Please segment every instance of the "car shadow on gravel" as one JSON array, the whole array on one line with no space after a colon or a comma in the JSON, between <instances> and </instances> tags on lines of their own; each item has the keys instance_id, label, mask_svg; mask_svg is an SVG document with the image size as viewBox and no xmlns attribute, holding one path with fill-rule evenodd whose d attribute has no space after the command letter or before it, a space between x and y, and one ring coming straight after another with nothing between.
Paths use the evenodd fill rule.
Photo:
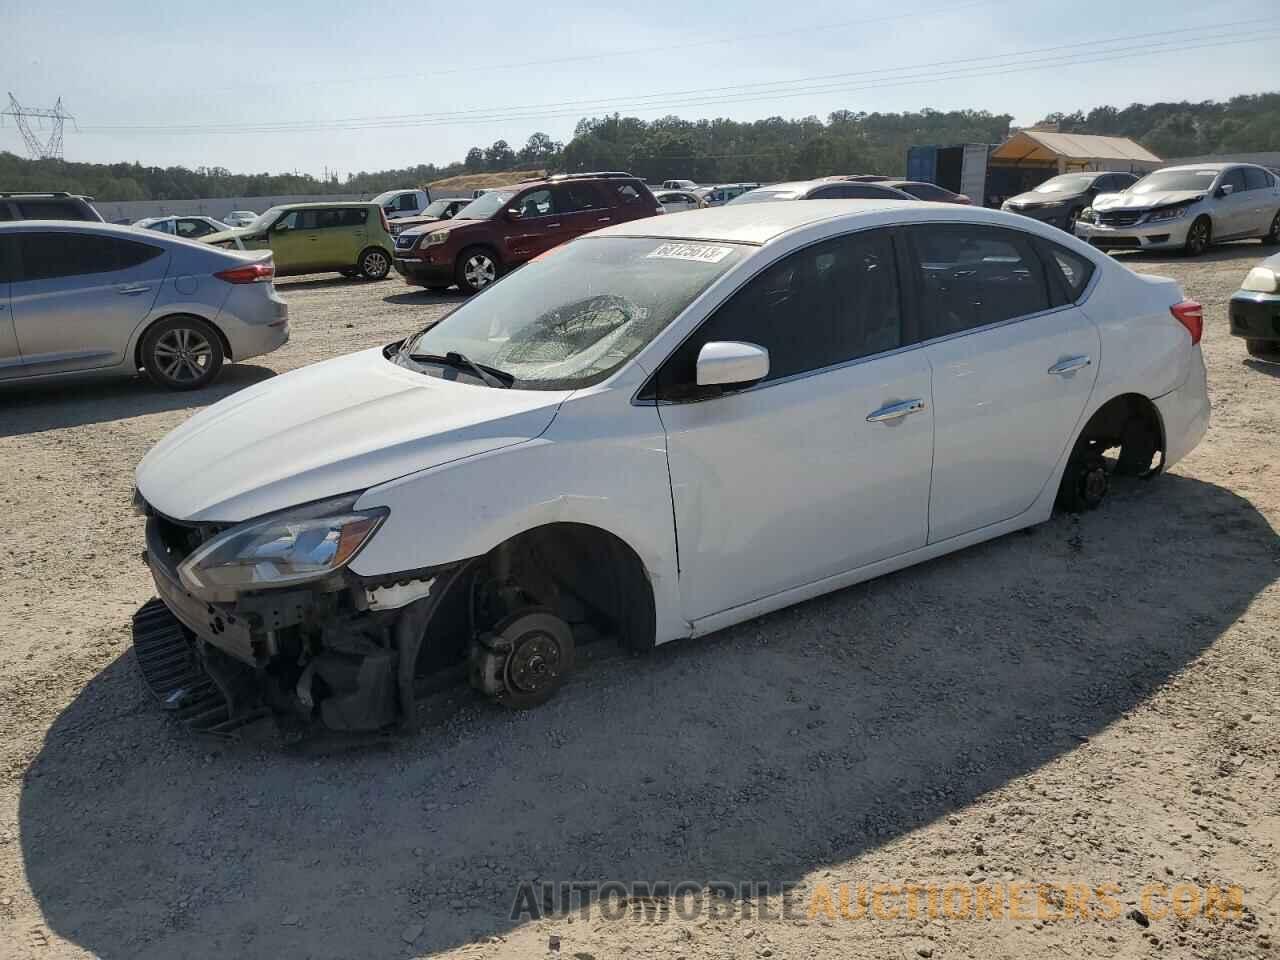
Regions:
<instances>
[{"instance_id":1,"label":"car shadow on gravel","mask_svg":"<svg viewBox=\"0 0 1280 960\"><path fill-rule=\"evenodd\" d=\"M1243 362L1245 366L1258 372L1274 378L1280 378L1280 362L1272 361L1267 361L1250 358L1246 358Z\"/></svg>"},{"instance_id":2,"label":"car shadow on gravel","mask_svg":"<svg viewBox=\"0 0 1280 960\"><path fill-rule=\"evenodd\" d=\"M410 291L393 294L383 297L383 301L390 304L419 306L426 305L457 305L465 302L467 298L463 295L453 290L445 292L433 292L422 289L415 289Z\"/></svg>"},{"instance_id":3,"label":"car shadow on gravel","mask_svg":"<svg viewBox=\"0 0 1280 960\"><path fill-rule=\"evenodd\" d=\"M1276 532L1249 502L1218 486L1173 475L1119 486L1098 512L1068 517L797 606L704 639L670 644L645 657L605 660L578 674L556 700L534 712L511 714L458 690L431 726L416 735L322 754L192 740L150 703L129 654L102 670L55 721L22 783L18 824L27 877L48 926L101 958L203 956L336 958L418 956L512 931L512 899L524 881L792 881L827 864L843 862L948 813L1068 752L1076 751L1193 663L1276 576ZM557 924L571 955L576 926Z\"/></svg>"},{"instance_id":4,"label":"car shadow on gravel","mask_svg":"<svg viewBox=\"0 0 1280 960\"><path fill-rule=\"evenodd\" d=\"M1164 250L1158 251L1113 251L1113 258L1119 262L1130 264L1175 260L1191 265L1238 261L1251 264L1275 253L1275 247L1260 244L1257 240L1241 240L1228 242L1211 247L1208 251L1193 258L1182 255L1177 251Z\"/></svg>"},{"instance_id":5,"label":"car shadow on gravel","mask_svg":"<svg viewBox=\"0 0 1280 960\"><path fill-rule=\"evenodd\" d=\"M88 379L25 386L17 385L0 385L0 438L125 419L160 412L185 409L195 410L212 404L239 390L274 376L276 371L251 363L227 363L212 386L192 391L173 391L162 388L144 377Z\"/></svg>"}]
</instances>

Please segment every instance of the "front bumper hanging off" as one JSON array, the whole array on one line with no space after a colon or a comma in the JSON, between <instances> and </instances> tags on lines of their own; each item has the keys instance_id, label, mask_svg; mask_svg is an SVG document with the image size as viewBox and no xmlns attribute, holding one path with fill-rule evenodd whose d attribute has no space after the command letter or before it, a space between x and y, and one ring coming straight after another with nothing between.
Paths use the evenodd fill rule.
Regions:
<instances>
[{"instance_id":1,"label":"front bumper hanging off","mask_svg":"<svg viewBox=\"0 0 1280 960\"><path fill-rule=\"evenodd\" d=\"M142 607L133 618L134 649L142 675L162 705L195 732L233 738L258 721L276 714L347 731L384 729L396 724L413 727L418 687L430 688L417 671L433 665L434 650L420 656L429 624L436 632L433 646L447 647L445 634L458 636L457 611L447 618L437 616L442 600L466 564L407 574L394 583L367 583L347 574L319 584L249 593L230 603L205 601L186 590L176 570L193 527L152 515L148 517L146 561L159 596Z\"/></svg>"},{"instance_id":2,"label":"front bumper hanging off","mask_svg":"<svg viewBox=\"0 0 1280 960\"><path fill-rule=\"evenodd\" d=\"M132 627L135 655L144 681L163 707L195 732L212 736L231 738L237 736L243 728L268 716L270 712L263 705L238 704L221 689L200 661L193 633L180 622L160 599L151 599L133 615Z\"/></svg>"}]
</instances>

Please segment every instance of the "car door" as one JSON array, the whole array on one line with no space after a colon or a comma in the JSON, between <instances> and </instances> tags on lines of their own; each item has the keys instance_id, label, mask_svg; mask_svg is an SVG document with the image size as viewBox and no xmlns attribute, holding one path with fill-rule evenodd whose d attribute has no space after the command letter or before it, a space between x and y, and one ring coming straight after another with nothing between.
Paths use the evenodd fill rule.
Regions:
<instances>
[{"instance_id":1,"label":"car door","mask_svg":"<svg viewBox=\"0 0 1280 960\"><path fill-rule=\"evenodd\" d=\"M369 210L364 207L324 209L317 211L317 226L321 237L320 258L317 265L329 269L349 268L355 265L363 248L367 245L369 235L367 225Z\"/></svg>"},{"instance_id":2,"label":"car door","mask_svg":"<svg viewBox=\"0 0 1280 960\"><path fill-rule=\"evenodd\" d=\"M921 349L901 349L915 339L904 324L892 234L875 229L823 241L789 254L760 272L721 306L661 366L655 380L659 414L665 427L679 550L683 613L691 621L924 546L933 435L929 365ZM742 341L767 348L771 370L764 380L740 389L697 388L694 370L699 349L711 341Z\"/></svg>"},{"instance_id":3,"label":"car door","mask_svg":"<svg viewBox=\"0 0 1280 960\"><path fill-rule=\"evenodd\" d=\"M1249 236L1263 236L1268 232L1277 208L1272 197L1270 176L1262 168L1250 166L1243 169L1249 206Z\"/></svg>"},{"instance_id":4,"label":"car door","mask_svg":"<svg viewBox=\"0 0 1280 960\"><path fill-rule=\"evenodd\" d=\"M1215 240L1248 235L1252 228L1252 202L1247 190L1244 168L1236 167L1225 172L1219 183L1219 189L1230 186L1231 192L1225 196L1215 197L1213 212Z\"/></svg>"},{"instance_id":5,"label":"car door","mask_svg":"<svg viewBox=\"0 0 1280 960\"><path fill-rule=\"evenodd\" d=\"M1082 310L1058 294L1061 284L1047 272L1060 266L1042 261L1029 235L1016 229L972 224L932 224L908 229L910 286L932 376L935 439L929 513L929 542L941 541L1019 515L1036 500L1073 435L1095 380L1100 357L1098 331ZM1076 279L1091 265L1070 253L1077 260Z\"/></svg>"},{"instance_id":6,"label":"car door","mask_svg":"<svg viewBox=\"0 0 1280 960\"><path fill-rule=\"evenodd\" d=\"M562 222L566 241L609 225L612 221L612 215L604 195L598 186L590 182L567 182L554 188L557 198L557 204L563 214Z\"/></svg>"},{"instance_id":7,"label":"car door","mask_svg":"<svg viewBox=\"0 0 1280 960\"><path fill-rule=\"evenodd\" d=\"M150 311L166 273L170 254L164 248L137 240L102 234L83 234L66 231L30 231L17 234L17 268L10 286L10 304L17 341L27 375L102 368L121 364L130 336Z\"/></svg>"},{"instance_id":8,"label":"car door","mask_svg":"<svg viewBox=\"0 0 1280 960\"><path fill-rule=\"evenodd\" d=\"M320 258L320 236L316 225L315 210L293 210L283 213L269 229L269 243L278 273L303 273L316 268Z\"/></svg>"},{"instance_id":9,"label":"car door","mask_svg":"<svg viewBox=\"0 0 1280 960\"><path fill-rule=\"evenodd\" d=\"M519 212L518 218L510 221L505 240L506 247L504 258L508 264L522 263L552 248L568 238L568 231L562 211L557 206L555 191L548 186L528 190L514 198L508 207Z\"/></svg>"},{"instance_id":10,"label":"car door","mask_svg":"<svg viewBox=\"0 0 1280 960\"><path fill-rule=\"evenodd\" d=\"M16 239L14 234L0 235L0 380L21 375L22 357L18 345L10 302L10 283L16 261ZM0 200L0 219L4 218L4 203Z\"/></svg>"}]
</instances>

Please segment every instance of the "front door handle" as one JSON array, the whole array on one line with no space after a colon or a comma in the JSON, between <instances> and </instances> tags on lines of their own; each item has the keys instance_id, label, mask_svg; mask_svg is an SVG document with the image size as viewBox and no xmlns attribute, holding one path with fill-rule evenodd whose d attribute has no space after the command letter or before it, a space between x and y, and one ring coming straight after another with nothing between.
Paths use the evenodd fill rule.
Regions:
<instances>
[{"instance_id":1,"label":"front door handle","mask_svg":"<svg viewBox=\"0 0 1280 960\"><path fill-rule=\"evenodd\" d=\"M597 223L606 223L611 222L611 217L601 217L597 219Z\"/></svg>"},{"instance_id":2,"label":"front door handle","mask_svg":"<svg viewBox=\"0 0 1280 960\"><path fill-rule=\"evenodd\" d=\"M129 285L117 287L117 293L128 296L133 296L142 294L147 292L151 289L149 285L142 284L140 285Z\"/></svg>"},{"instance_id":3,"label":"front door handle","mask_svg":"<svg viewBox=\"0 0 1280 960\"><path fill-rule=\"evenodd\" d=\"M1079 355L1081 356L1070 357L1060 361L1048 368L1047 373L1054 375L1065 375L1076 372L1090 366L1092 361L1090 357L1086 355Z\"/></svg>"},{"instance_id":4,"label":"front door handle","mask_svg":"<svg viewBox=\"0 0 1280 960\"><path fill-rule=\"evenodd\" d=\"M561 223L552 223L547 225L547 229L553 229L561 227Z\"/></svg>"},{"instance_id":5,"label":"front door handle","mask_svg":"<svg viewBox=\"0 0 1280 960\"><path fill-rule=\"evenodd\" d=\"M867 422L872 423L891 422L899 420L907 416L925 410L925 404L922 399L916 398L888 404L874 411L866 417Z\"/></svg>"}]
</instances>

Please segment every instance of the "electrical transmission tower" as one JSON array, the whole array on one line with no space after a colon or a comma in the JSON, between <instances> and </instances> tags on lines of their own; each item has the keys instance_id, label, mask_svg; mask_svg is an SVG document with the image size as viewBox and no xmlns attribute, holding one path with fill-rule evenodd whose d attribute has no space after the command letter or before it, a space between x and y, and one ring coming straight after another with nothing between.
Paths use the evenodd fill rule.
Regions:
<instances>
[{"instance_id":1,"label":"electrical transmission tower","mask_svg":"<svg viewBox=\"0 0 1280 960\"><path fill-rule=\"evenodd\" d=\"M64 111L61 97L52 109L23 107L10 92L8 109L0 111L0 117L12 116L26 144L28 151L33 159L63 159L63 129L65 120L71 120L74 124L75 118ZM42 142L33 130L30 122L32 118L42 121L46 119L53 121L47 141Z\"/></svg>"}]
</instances>

